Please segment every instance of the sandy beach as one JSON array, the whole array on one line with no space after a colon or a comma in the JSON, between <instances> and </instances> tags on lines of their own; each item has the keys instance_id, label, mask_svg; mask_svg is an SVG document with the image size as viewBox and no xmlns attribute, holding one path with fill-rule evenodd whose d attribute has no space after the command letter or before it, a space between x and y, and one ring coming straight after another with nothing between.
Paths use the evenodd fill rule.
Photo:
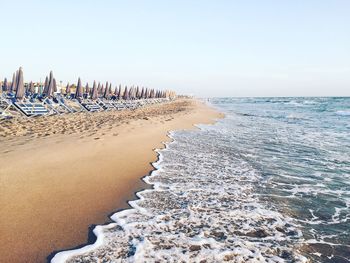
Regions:
<instances>
[{"instance_id":1,"label":"sandy beach","mask_svg":"<svg viewBox=\"0 0 350 263\"><path fill-rule=\"evenodd\" d=\"M193 124L204 123L211 123L217 118L222 117L219 113L200 102L188 99L176 101L161 105L155 105L133 111L70 114L32 119L24 118L1 121L0 126L0 232L2 239L0 257L2 262L46 262L49 253L78 246L88 242L88 226L109 222L108 216L115 211L127 207L127 200L134 199L134 192L148 186L140 179L152 170L151 163L158 159L153 149L163 147L162 141L168 141L167 132L171 130L194 128Z\"/></svg>"}]
</instances>

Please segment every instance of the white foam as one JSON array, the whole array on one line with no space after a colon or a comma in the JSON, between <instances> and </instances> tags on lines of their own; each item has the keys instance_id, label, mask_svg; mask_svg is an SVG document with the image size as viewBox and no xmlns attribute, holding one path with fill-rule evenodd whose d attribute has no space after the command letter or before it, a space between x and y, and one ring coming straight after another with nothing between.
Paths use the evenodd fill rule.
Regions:
<instances>
[{"instance_id":1,"label":"white foam","mask_svg":"<svg viewBox=\"0 0 350 263\"><path fill-rule=\"evenodd\" d=\"M350 110L340 110L335 112L337 113L335 114L342 116L350 116Z\"/></svg>"}]
</instances>

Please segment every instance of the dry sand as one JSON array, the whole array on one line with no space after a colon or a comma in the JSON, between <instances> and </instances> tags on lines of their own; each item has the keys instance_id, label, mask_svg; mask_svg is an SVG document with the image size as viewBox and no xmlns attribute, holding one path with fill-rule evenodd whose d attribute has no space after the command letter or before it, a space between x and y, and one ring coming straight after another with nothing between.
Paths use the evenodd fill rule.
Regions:
<instances>
[{"instance_id":1,"label":"dry sand","mask_svg":"<svg viewBox=\"0 0 350 263\"><path fill-rule=\"evenodd\" d=\"M24 118L0 121L0 233L1 237L0 256L1 262L46 262L46 257L54 251L72 248L87 242L89 225L109 222L108 216L114 211L127 207L126 201L134 198L134 192L148 186L139 179L153 170L150 163L156 160L157 156L153 149L163 147L162 142L170 140L166 135L169 130L193 128L193 124L213 122L215 118L222 117L219 113L199 102L192 100L179 100L162 105L155 105L134 111L69 114L71 115L44 117L33 119Z\"/></svg>"}]
</instances>

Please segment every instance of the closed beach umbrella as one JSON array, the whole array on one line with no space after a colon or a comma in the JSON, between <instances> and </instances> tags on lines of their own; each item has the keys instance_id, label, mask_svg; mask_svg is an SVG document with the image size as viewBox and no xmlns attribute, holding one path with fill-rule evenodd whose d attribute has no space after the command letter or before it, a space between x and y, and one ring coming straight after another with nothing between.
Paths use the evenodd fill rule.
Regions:
<instances>
[{"instance_id":1,"label":"closed beach umbrella","mask_svg":"<svg viewBox=\"0 0 350 263\"><path fill-rule=\"evenodd\" d=\"M49 78L46 77L45 81L45 85L48 85L45 87L44 85L44 92L43 92L47 97L51 97L53 95L55 87L54 86L54 82L53 73L54 72L50 71Z\"/></svg>"},{"instance_id":2,"label":"closed beach umbrella","mask_svg":"<svg viewBox=\"0 0 350 263\"><path fill-rule=\"evenodd\" d=\"M65 90L66 95L70 95L71 93L71 89L69 84L68 82Z\"/></svg>"},{"instance_id":3,"label":"closed beach umbrella","mask_svg":"<svg viewBox=\"0 0 350 263\"><path fill-rule=\"evenodd\" d=\"M32 80L29 85L28 92L32 94L36 93L35 92L34 82L33 84Z\"/></svg>"},{"instance_id":4,"label":"closed beach umbrella","mask_svg":"<svg viewBox=\"0 0 350 263\"><path fill-rule=\"evenodd\" d=\"M91 99L96 100L98 97L98 89L96 83L96 81L94 81L91 95Z\"/></svg>"},{"instance_id":5,"label":"closed beach umbrella","mask_svg":"<svg viewBox=\"0 0 350 263\"><path fill-rule=\"evenodd\" d=\"M12 81L10 87L9 91L12 92L15 90L16 82L16 73L13 73Z\"/></svg>"},{"instance_id":6,"label":"closed beach umbrella","mask_svg":"<svg viewBox=\"0 0 350 263\"><path fill-rule=\"evenodd\" d=\"M103 93L103 97L106 99L108 99L109 95L109 86L108 82L106 82L106 86Z\"/></svg>"},{"instance_id":7,"label":"closed beach umbrella","mask_svg":"<svg viewBox=\"0 0 350 263\"><path fill-rule=\"evenodd\" d=\"M143 99L144 97L144 87L142 87L140 95L140 98Z\"/></svg>"},{"instance_id":8,"label":"closed beach umbrella","mask_svg":"<svg viewBox=\"0 0 350 263\"><path fill-rule=\"evenodd\" d=\"M100 83L98 83L97 90L98 97L100 95L101 91L101 87Z\"/></svg>"},{"instance_id":9,"label":"closed beach umbrella","mask_svg":"<svg viewBox=\"0 0 350 263\"><path fill-rule=\"evenodd\" d=\"M83 97L83 91L81 83L81 80L79 76L77 85L76 89L75 98L79 98Z\"/></svg>"},{"instance_id":10,"label":"closed beach umbrella","mask_svg":"<svg viewBox=\"0 0 350 263\"><path fill-rule=\"evenodd\" d=\"M132 86L129 90L128 98L131 99L133 99L133 92L134 88Z\"/></svg>"},{"instance_id":11,"label":"closed beach umbrella","mask_svg":"<svg viewBox=\"0 0 350 263\"><path fill-rule=\"evenodd\" d=\"M52 97L52 96L54 92L54 84L53 77L49 82L48 89L47 87L47 92L45 93L44 91L44 93L48 98Z\"/></svg>"},{"instance_id":12,"label":"closed beach umbrella","mask_svg":"<svg viewBox=\"0 0 350 263\"><path fill-rule=\"evenodd\" d=\"M136 98L139 99L140 97L140 93L139 86L137 86L136 89Z\"/></svg>"},{"instance_id":13,"label":"closed beach umbrella","mask_svg":"<svg viewBox=\"0 0 350 263\"><path fill-rule=\"evenodd\" d=\"M101 85L100 94L99 95L103 97L104 93L105 93L105 89L103 84Z\"/></svg>"},{"instance_id":14,"label":"closed beach umbrella","mask_svg":"<svg viewBox=\"0 0 350 263\"><path fill-rule=\"evenodd\" d=\"M47 76L46 75L44 86L43 93L46 94L47 94L47 92L49 85L49 80Z\"/></svg>"},{"instance_id":15,"label":"closed beach umbrella","mask_svg":"<svg viewBox=\"0 0 350 263\"><path fill-rule=\"evenodd\" d=\"M21 66L18 72L17 84L16 89L16 96L15 94L16 99L23 99L24 97L25 91L23 79L23 72Z\"/></svg>"},{"instance_id":16,"label":"closed beach umbrella","mask_svg":"<svg viewBox=\"0 0 350 263\"><path fill-rule=\"evenodd\" d=\"M116 85L114 92L115 97L118 97L118 87Z\"/></svg>"},{"instance_id":17,"label":"closed beach umbrella","mask_svg":"<svg viewBox=\"0 0 350 263\"><path fill-rule=\"evenodd\" d=\"M4 78L3 87L3 91L8 91L8 85L7 78Z\"/></svg>"},{"instance_id":18,"label":"closed beach umbrella","mask_svg":"<svg viewBox=\"0 0 350 263\"><path fill-rule=\"evenodd\" d=\"M90 89L88 83L86 83L85 92L87 94L91 93L90 92Z\"/></svg>"},{"instance_id":19,"label":"closed beach umbrella","mask_svg":"<svg viewBox=\"0 0 350 263\"><path fill-rule=\"evenodd\" d=\"M53 92L57 92L57 87L56 80L57 79L53 78Z\"/></svg>"},{"instance_id":20,"label":"closed beach umbrella","mask_svg":"<svg viewBox=\"0 0 350 263\"><path fill-rule=\"evenodd\" d=\"M126 100L128 99L128 89L126 85L124 91L123 95L123 99Z\"/></svg>"},{"instance_id":21,"label":"closed beach umbrella","mask_svg":"<svg viewBox=\"0 0 350 263\"><path fill-rule=\"evenodd\" d=\"M122 97L122 87L120 83L118 91L118 99L120 100Z\"/></svg>"}]
</instances>

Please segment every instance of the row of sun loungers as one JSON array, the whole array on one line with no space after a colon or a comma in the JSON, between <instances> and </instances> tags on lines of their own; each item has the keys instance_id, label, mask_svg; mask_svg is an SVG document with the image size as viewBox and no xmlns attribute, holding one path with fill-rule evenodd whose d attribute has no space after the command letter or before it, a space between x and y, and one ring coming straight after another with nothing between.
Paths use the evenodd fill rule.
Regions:
<instances>
[{"instance_id":1,"label":"row of sun loungers","mask_svg":"<svg viewBox=\"0 0 350 263\"><path fill-rule=\"evenodd\" d=\"M145 88L134 87L122 89L121 85L113 90L112 85L107 82L105 87L99 83L94 82L92 89L89 88L88 83L84 89L79 78L78 83L75 89L75 93L71 93L71 87L68 83L65 92L59 92L51 70L50 76L46 77L43 89L36 90L32 82L26 87L23 78L23 71L21 67L14 73L10 86L6 78L0 86L0 118L14 116L20 113L28 117L79 112L88 112L107 111L129 109L135 109L148 104L160 103L169 100L170 96L164 91Z\"/></svg>"},{"instance_id":2,"label":"row of sun loungers","mask_svg":"<svg viewBox=\"0 0 350 263\"><path fill-rule=\"evenodd\" d=\"M28 117L58 114L62 114L80 112L97 112L102 111L123 110L128 109L133 110L142 107L146 105L164 102L170 100L167 98L155 98L136 100L109 100L101 99L95 100L85 99L81 100L68 98L62 95L58 95L52 98L43 98L32 96L20 101L13 98L12 95L1 94L0 99L0 118L12 117L19 114L18 112Z\"/></svg>"}]
</instances>

